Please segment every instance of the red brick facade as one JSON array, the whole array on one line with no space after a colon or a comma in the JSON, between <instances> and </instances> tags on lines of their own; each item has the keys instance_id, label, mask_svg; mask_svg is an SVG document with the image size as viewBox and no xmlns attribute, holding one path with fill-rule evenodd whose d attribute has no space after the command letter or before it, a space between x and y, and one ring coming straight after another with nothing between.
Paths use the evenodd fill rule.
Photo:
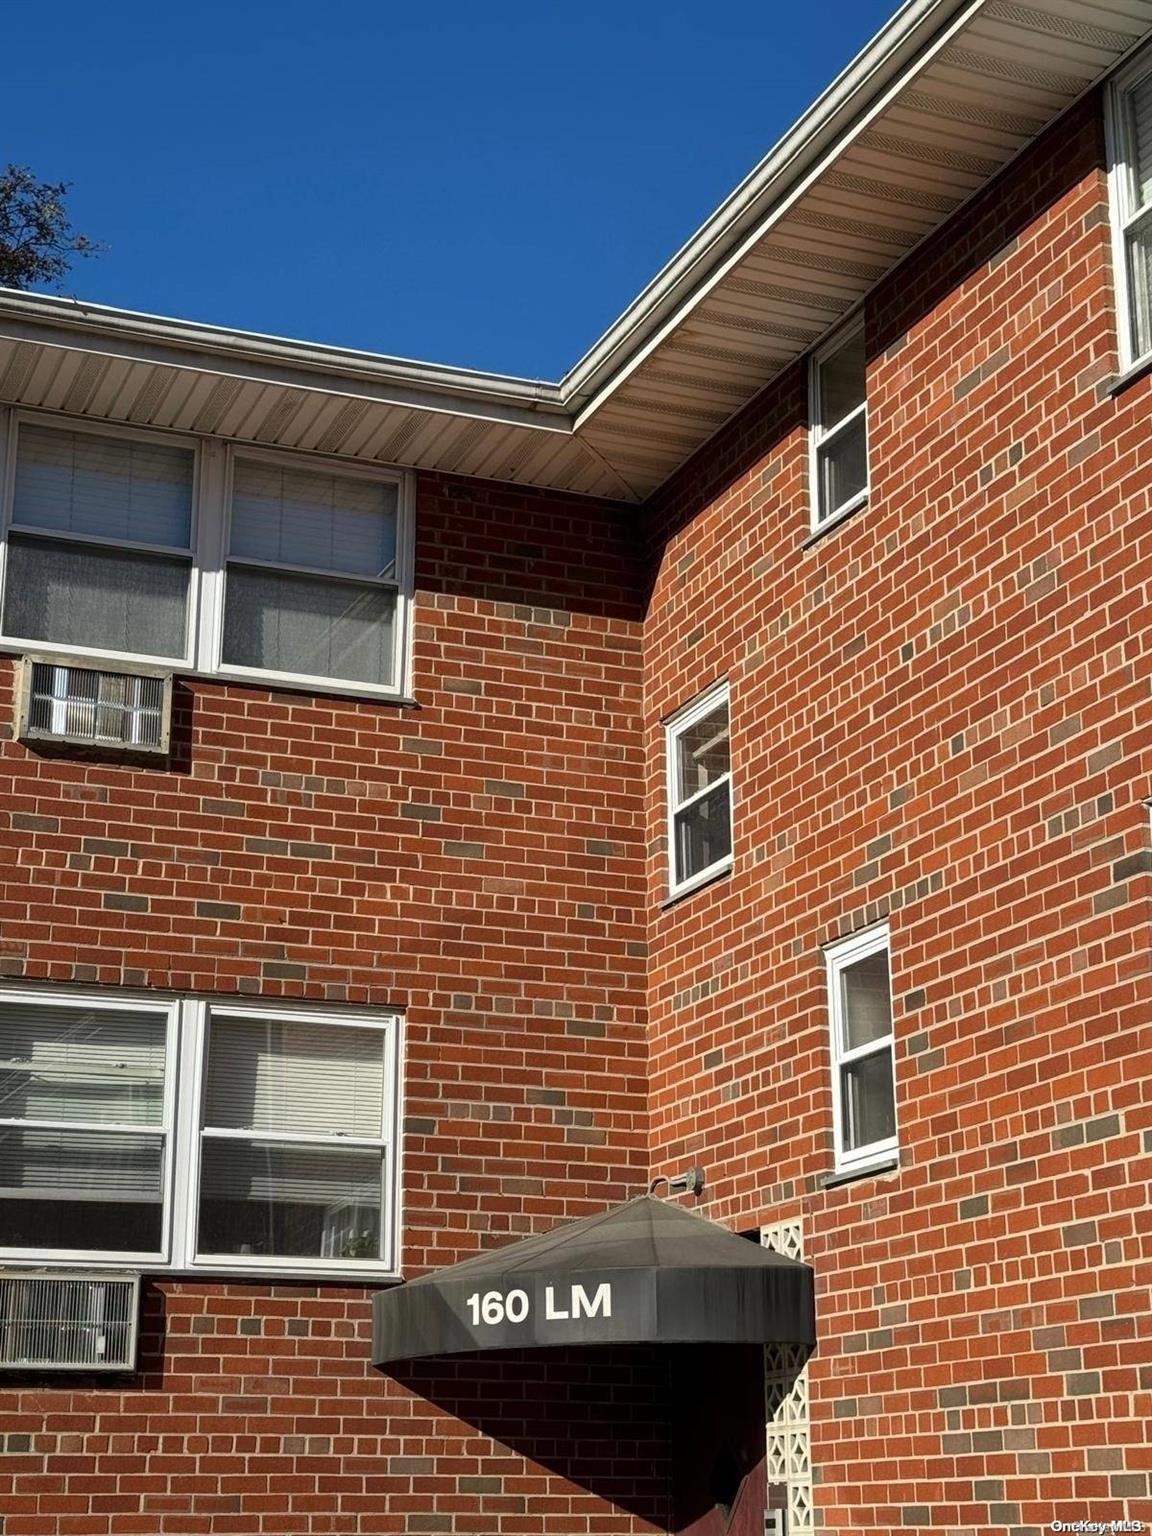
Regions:
<instances>
[{"instance_id":1,"label":"red brick facade","mask_svg":"<svg viewBox=\"0 0 1152 1536\"><path fill-rule=\"evenodd\" d=\"M806 375L798 366L771 387L643 509L425 475L418 496L414 706L377 704L204 682L179 684L174 764L152 770L38 755L5 740L0 973L39 982L301 998L405 1010L403 1260L408 1275L607 1205L692 1161L708 1171L701 1211L739 1230L799 1216L817 1278L819 1346L810 1368L816 1505L824 1530L1038 1533L1054 1519L1148 1517L1152 1391L1152 1068L1151 640L1152 516L1145 456L1152 380L1107 393L1116 360L1099 96L1078 107L878 290L867 306L871 497L859 514L808 543ZM658 1354L425 1366L396 1381L371 1370L367 1289L154 1278L148 1281L141 1374L114 1385L29 1379L0 1392L0 1530L7 1536L617 1533L667 1525L667 1386ZM824 944L884 917L891 923L900 1169L825 1189L833 1158ZM722 676L732 684L735 868L667 908L662 719Z\"/></svg>"}]
</instances>

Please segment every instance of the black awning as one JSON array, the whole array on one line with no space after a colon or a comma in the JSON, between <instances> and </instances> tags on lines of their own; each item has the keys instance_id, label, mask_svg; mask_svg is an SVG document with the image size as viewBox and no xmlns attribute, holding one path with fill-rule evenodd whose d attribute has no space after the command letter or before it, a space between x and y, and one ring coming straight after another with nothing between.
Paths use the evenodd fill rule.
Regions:
<instances>
[{"instance_id":1,"label":"black awning","mask_svg":"<svg viewBox=\"0 0 1152 1536\"><path fill-rule=\"evenodd\" d=\"M815 1344L813 1271L806 1265L771 1252L706 1219L646 1194L608 1211L508 1245L375 1295L374 1303L373 1362L378 1365L398 1360L481 1350L628 1343L685 1344Z\"/></svg>"}]
</instances>

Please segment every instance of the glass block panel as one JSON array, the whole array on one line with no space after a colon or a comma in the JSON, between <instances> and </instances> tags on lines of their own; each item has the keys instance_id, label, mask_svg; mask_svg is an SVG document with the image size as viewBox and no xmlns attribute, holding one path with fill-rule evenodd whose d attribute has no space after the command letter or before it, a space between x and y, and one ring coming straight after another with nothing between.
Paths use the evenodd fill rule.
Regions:
<instances>
[{"instance_id":1,"label":"glass block panel","mask_svg":"<svg viewBox=\"0 0 1152 1536\"><path fill-rule=\"evenodd\" d=\"M822 443L818 450L818 465L821 519L827 518L867 487L868 481L866 418L863 414L829 441Z\"/></svg>"},{"instance_id":2,"label":"glass block panel","mask_svg":"<svg viewBox=\"0 0 1152 1536\"><path fill-rule=\"evenodd\" d=\"M214 1014L210 1022L204 1124L209 1127L380 1138L383 1128L386 1038L379 1028L231 1018Z\"/></svg>"},{"instance_id":3,"label":"glass block panel","mask_svg":"<svg viewBox=\"0 0 1152 1536\"><path fill-rule=\"evenodd\" d=\"M0 1003L0 1117L136 1125L160 1125L163 1121L167 1018L164 1013L5 1002Z\"/></svg>"},{"instance_id":4,"label":"glass block panel","mask_svg":"<svg viewBox=\"0 0 1152 1536\"><path fill-rule=\"evenodd\" d=\"M845 1065L841 1068L843 1129L846 1151L852 1151L894 1137L896 1132L894 1089L891 1051L883 1048L876 1053Z\"/></svg>"},{"instance_id":5,"label":"glass block panel","mask_svg":"<svg viewBox=\"0 0 1152 1536\"><path fill-rule=\"evenodd\" d=\"M887 950L880 950L844 968L840 974L844 1028L843 1050L848 1051L886 1037L892 1033L892 1026L888 955Z\"/></svg>"},{"instance_id":6,"label":"glass block panel","mask_svg":"<svg viewBox=\"0 0 1152 1536\"><path fill-rule=\"evenodd\" d=\"M182 548L190 546L194 460L193 450L137 439L124 439L22 424L19 429L14 498L14 521L28 526L109 539Z\"/></svg>"},{"instance_id":7,"label":"glass block panel","mask_svg":"<svg viewBox=\"0 0 1152 1536\"><path fill-rule=\"evenodd\" d=\"M186 649L186 617L190 564L183 559L11 534L8 543L8 569L4 610L4 633L20 638L148 656L181 658Z\"/></svg>"},{"instance_id":8,"label":"glass block panel","mask_svg":"<svg viewBox=\"0 0 1152 1536\"><path fill-rule=\"evenodd\" d=\"M161 1249L163 1228L162 1180L163 1138L158 1135L21 1127L0 1127L0 1244L24 1248L156 1252Z\"/></svg>"},{"instance_id":9,"label":"glass block panel","mask_svg":"<svg viewBox=\"0 0 1152 1536\"><path fill-rule=\"evenodd\" d=\"M824 433L828 431L865 400L866 368L863 330L859 329L846 339L839 349L818 364L819 420Z\"/></svg>"},{"instance_id":10,"label":"glass block panel","mask_svg":"<svg viewBox=\"0 0 1152 1536\"><path fill-rule=\"evenodd\" d=\"M321 1146L299 1146L206 1137L202 1143L198 1246L201 1253L303 1258L379 1259L381 1255L383 1176L381 1151Z\"/></svg>"},{"instance_id":11,"label":"glass block panel","mask_svg":"<svg viewBox=\"0 0 1152 1536\"><path fill-rule=\"evenodd\" d=\"M676 734L677 801L681 802L731 772L728 700L723 700L711 713Z\"/></svg>"},{"instance_id":12,"label":"glass block panel","mask_svg":"<svg viewBox=\"0 0 1152 1536\"><path fill-rule=\"evenodd\" d=\"M389 577L395 574L398 486L356 477L346 477L239 460L234 473L230 546L231 556L296 565L366 577Z\"/></svg>"},{"instance_id":13,"label":"glass block panel","mask_svg":"<svg viewBox=\"0 0 1152 1536\"><path fill-rule=\"evenodd\" d=\"M730 784L726 781L674 816L677 883L681 883L730 855L732 846L731 833Z\"/></svg>"},{"instance_id":14,"label":"glass block panel","mask_svg":"<svg viewBox=\"0 0 1152 1536\"><path fill-rule=\"evenodd\" d=\"M91 668L38 662L32 665L28 720L29 732L35 734L79 738L99 744L157 747L163 742L165 681L157 676L136 676Z\"/></svg>"},{"instance_id":15,"label":"glass block panel","mask_svg":"<svg viewBox=\"0 0 1152 1536\"><path fill-rule=\"evenodd\" d=\"M394 679L396 593L393 589L230 565L227 575L223 653L224 663L312 677L388 686Z\"/></svg>"}]
</instances>

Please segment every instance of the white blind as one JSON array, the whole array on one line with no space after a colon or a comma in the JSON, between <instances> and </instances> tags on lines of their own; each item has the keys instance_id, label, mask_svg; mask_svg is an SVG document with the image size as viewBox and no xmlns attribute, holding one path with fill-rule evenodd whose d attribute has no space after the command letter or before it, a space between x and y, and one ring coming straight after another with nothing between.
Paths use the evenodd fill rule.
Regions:
<instances>
[{"instance_id":1,"label":"white blind","mask_svg":"<svg viewBox=\"0 0 1152 1536\"><path fill-rule=\"evenodd\" d=\"M201 1201L258 1202L273 1206L293 1205L316 1206L331 1210L347 1209L379 1212L382 1189L382 1155L380 1151L324 1146L290 1146L205 1139L202 1144Z\"/></svg>"},{"instance_id":2,"label":"white blind","mask_svg":"<svg viewBox=\"0 0 1152 1536\"><path fill-rule=\"evenodd\" d=\"M844 1021L844 1049L851 1050L892 1034L888 956L885 949L846 967L841 975Z\"/></svg>"},{"instance_id":3,"label":"white blind","mask_svg":"<svg viewBox=\"0 0 1152 1536\"><path fill-rule=\"evenodd\" d=\"M120 1133L0 1127L0 1199L51 1199L75 1201L158 1203L162 1200L163 1145L161 1136ZM0 1242L5 1241L0 1220Z\"/></svg>"},{"instance_id":4,"label":"white blind","mask_svg":"<svg viewBox=\"0 0 1152 1536\"><path fill-rule=\"evenodd\" d=\"M190 543L193 472L193 451L149 442L23 425L19 428L13 521L32 527L124 541L188 548Z\"/></svg>"},{"instance_id":5,"label":"white blind","mask_svg":"<svg viewBox=\"0 0 1152 1536\"><path fill-rule=\"evenodd\" d=\"M380 1028L242 1019L213 1015L210 1024L204 1120L205 1127L269 1132L344 1135L378 1139L382 1136L385 1080L385 1034Z\"/></svg>"},{"instance_id":6,"label":"white blind","mask_svg":"<svg viewBox=\"0 0 1152 1536\"><path fill-rule=\"evenodd\" d=\"M150 1125L162 1124L166 1042L165 1013L5 1002L0 1003L0 1118Z\"/></svg>"},{"instance_id":7,"label":"white blind","mask_svg":"<svg viewBox=\"0 0 1152 1536\"><path fill-rule=\"evenodd\" d=\"M269 561L364 577L389 577L395 575L397 487L393 484L276 467L253 461L238 460L234 472L230 550L232 557Z\"/></svg>"},{"instance_id":8,"label":"white blind","mask_svg":"<svg viewBox=\"0 0 1152 1536\"><path fill-rule=\"evenodd\" d=\"M1135 201L1131 212L1135 212L1147 205L1152 198L1152 72L1138 82L1131 90L1128 97L1131 120L1131 138L1133 154L1132 185Z\"/></svg>"}]
</instances>

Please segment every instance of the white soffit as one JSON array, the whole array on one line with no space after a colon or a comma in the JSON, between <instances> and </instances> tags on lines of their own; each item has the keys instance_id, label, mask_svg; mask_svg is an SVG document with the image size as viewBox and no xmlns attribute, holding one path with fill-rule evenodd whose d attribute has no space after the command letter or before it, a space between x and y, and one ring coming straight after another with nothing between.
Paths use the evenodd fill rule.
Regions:
<instances>
[{"instance_id":1,"label":"white soffit","mask_svg":"<svg viewBox=\"0 0 1152 1536\"><path fill-rule=\"evenodd\" d=\"M1137 44L1152 26L1152 0L912 0L560 384L515 379L201 326L37 295L0 292L0 401L79 415L625 500L644 499L778 373L814 343L910 251Z\"/></svg>"}]
</instances>

